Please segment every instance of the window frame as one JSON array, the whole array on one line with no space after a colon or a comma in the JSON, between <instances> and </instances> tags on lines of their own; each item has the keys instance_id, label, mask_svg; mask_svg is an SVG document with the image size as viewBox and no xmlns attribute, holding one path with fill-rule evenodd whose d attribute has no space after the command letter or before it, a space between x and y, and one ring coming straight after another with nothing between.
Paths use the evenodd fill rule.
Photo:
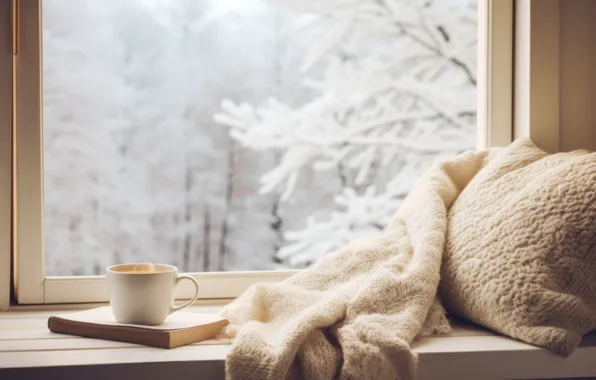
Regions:
<instances>
[{"instance_id":1,"label":"window frame","mask_svg":"<svg viewBox=\"0 0 596 380\"><path fill-rule=\"evenodd\" d=\"M107 287L105 283L105 276L75 276L63 277L45 276L43 237L43 150L41 52L42 46L41 27L41 0L11 0L20 3L17 16L19 53L16 60L15 89L14 94L16 119L12 127L15 134L15 148L13 154L15 164L12 223L14 286L15 300L20 304L103 302L108 301ZM478 53L478 148L507 145L512 139L513 69L513 0L479 0L478 5ZM292 270L276 271L258 271L191 273L201 284L200 299L231 298L236 297L250 285L259 282L272 282L284 279L297 272ZM182 283L177 293L178 298L190 298L193 290L191 285ZM0 156L0 166L6 164ZM0 216L3 211L0 203Z\"/></svg>"},{"instance_id":2,"label":"window frame","mask_svg":"<svg viewBox=\"0 0 596 380\"><path fill-rule=\"evenodd\" d=\"M562 0L543 0L539 1L517 0L515 4L514 91L514 107L513 134L515 138L530 137L537 146L551 153L558 152L560 148L560 81L560 7Z\"/></svg>"},{"instance_id":3,"label":"window frame","mask_svg":"<svg viewBox=\"0 0 596 380\"><path fill-rule=\"evenodd\" d=\"M0 5L0 134L0 310L6 310L9 306L11 297L12 251L12 179L13 172L12 161L12 128L13 106L12 98L13 94L13 63L12 22L12 15L14 6L13 1L2 1Z\"/></svg>"},{"instance_id":4,"label":"window frame","mask_svg":"<svg viewBox=\"0 0 596 380\"><path fill-rule=\"evenodd\" d=\"M514 0L478 0L478 60L477 107L477 149L484 149L494 146L507 146L513 139L513 92L514 84L513 80L514 24Z\"/></svg>"}]
</instances>

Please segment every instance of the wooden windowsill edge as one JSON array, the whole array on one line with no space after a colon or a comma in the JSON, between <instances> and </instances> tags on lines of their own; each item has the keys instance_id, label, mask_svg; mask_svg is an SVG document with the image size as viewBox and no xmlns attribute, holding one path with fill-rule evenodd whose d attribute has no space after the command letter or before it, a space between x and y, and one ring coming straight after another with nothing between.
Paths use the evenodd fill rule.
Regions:
<instances>
[{"instance_id":1,"label":"wooden windowsill edge","mask_svg":"<svg viewBox=\"0 0 596 380\"><path fill-rule=\"evenodd\" d=\"M418 380L427 380L440 378L477 379L499 378L504 379L539 379L585 377L596 376L596 346L581 346L567 360L543 350L505 338L497 336L490 337L474 336L475 337L427 338L414 346L419 358ZM3 379L18 378L37 379L48 378L122 379L131 378L156 379L166 374L174 376L178 379L195 379L198 374L204 379L224 379L225 359L232 346L215 344L189 346L168 350L164 350L141 347L126 350L126 355L119 355L118 350L82 350L73 355L66 355L58 351L45 351L31 352L31 361L24 363L19 367L7 367L6 363L0 364L0 375Z\"/></svg>"},{"instance_id":2,"label":"wooden windowsill edge","mask_svg":"<svg viewBox=\"0 0 596 380\"><path fill-rule=\"evenodd\" d=\"M54 308L32 309L19 307L10 312L0 313L0 379L82 378L86 380L103 379L152 379L175 378L180 380L201 378L210 379L224 379L225 359L231 348L229 344L218 344L213 341L167 350L114 342L67 336L53 337L46 326L48 316L54 314ZM488 331L461 321L454 321L454 330L451 334L431 336L413 344L413 349L419 355L418 380L427 380L440 378L475 379L535 379L589 377L596 377L596 333L587 335L580 346L569 358L559 357L547 351ZM229 301L212 302L200 302L190 309L197 311L214 311ZM70 310L61 306L60 311Z\"/></svg>"}]
</instances>

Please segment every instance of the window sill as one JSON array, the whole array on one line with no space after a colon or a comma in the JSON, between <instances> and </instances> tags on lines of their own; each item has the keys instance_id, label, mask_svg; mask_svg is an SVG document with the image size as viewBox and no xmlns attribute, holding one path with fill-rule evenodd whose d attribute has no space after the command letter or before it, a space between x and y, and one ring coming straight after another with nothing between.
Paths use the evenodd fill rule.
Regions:
<instances>
[{"instance_id":1,"label":"window sill","mask_svg":"<svg viewBox=\"0 0 596 380\"><path fill-rule=\"evenodd\" d=\"M83 378L87 380L102 379L162 379L166 378L195 379L199 376L206 379L224 379L224 360L231 346L209 342L169 350L165 350L123 343L52 334L46 328L47 316L60 311L13 311L0 314L0 379ZM573 355L565 360L544 350L494 334L483 329L463 323L455 323L453 333L441 336L434 336L415 343L414 348L419 355L419 380L442 378L475 379L483 378L522 379L587 377L596 375L596 333L587 336ZM193 311L213 311L222 306L194 306Z\"/></svg>"}]
</instances>

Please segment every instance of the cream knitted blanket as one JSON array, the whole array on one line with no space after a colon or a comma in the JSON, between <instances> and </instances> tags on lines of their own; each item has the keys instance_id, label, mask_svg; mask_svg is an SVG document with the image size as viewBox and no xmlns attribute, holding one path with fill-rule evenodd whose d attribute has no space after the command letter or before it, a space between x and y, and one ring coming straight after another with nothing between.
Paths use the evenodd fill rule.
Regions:
<instances>
[{"instance_id":1,"label":"cream knitted blanket","mask_svg":"<svg viewBox=\"0 0 596 380\"><path fill-rule=\"evenodd\" d=\"M447 212L459 193L494 154L490 151L465 153L430 170L418 181L384 232L378 236L356 241L327 256L311 267L280 283L256 285L224 309L223 315L238 329L229 331L235 337L226 365L227 378L264 380L297 379L410 379L415 377L416 358L409 345L415 338L435 332L447 332L450 328L442 307L436 299L447 224Z\"/></svg>"}]
</instances>

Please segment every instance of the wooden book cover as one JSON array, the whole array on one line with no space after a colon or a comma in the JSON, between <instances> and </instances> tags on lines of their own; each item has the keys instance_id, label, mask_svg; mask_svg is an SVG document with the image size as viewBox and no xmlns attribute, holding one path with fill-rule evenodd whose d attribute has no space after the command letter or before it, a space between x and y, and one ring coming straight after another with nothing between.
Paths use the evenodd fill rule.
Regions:
<instances>
[{"instance_id":1,"label":"wooden book cover","mask_svg":"<svg viewBox=\"0 0 596 380\"><path fill-rule=\"evenodd\" d=\"M216 314L196 313L179 311L172 314L160 325L152 326L121 324L114 319L110 307L102 307L94 309L57 316L53 316L48 319L48 326L51 332L94 338L127 342L162 348L173 348L198 342L216 337L229 322Z\"/></svg>"}]
</instances>

